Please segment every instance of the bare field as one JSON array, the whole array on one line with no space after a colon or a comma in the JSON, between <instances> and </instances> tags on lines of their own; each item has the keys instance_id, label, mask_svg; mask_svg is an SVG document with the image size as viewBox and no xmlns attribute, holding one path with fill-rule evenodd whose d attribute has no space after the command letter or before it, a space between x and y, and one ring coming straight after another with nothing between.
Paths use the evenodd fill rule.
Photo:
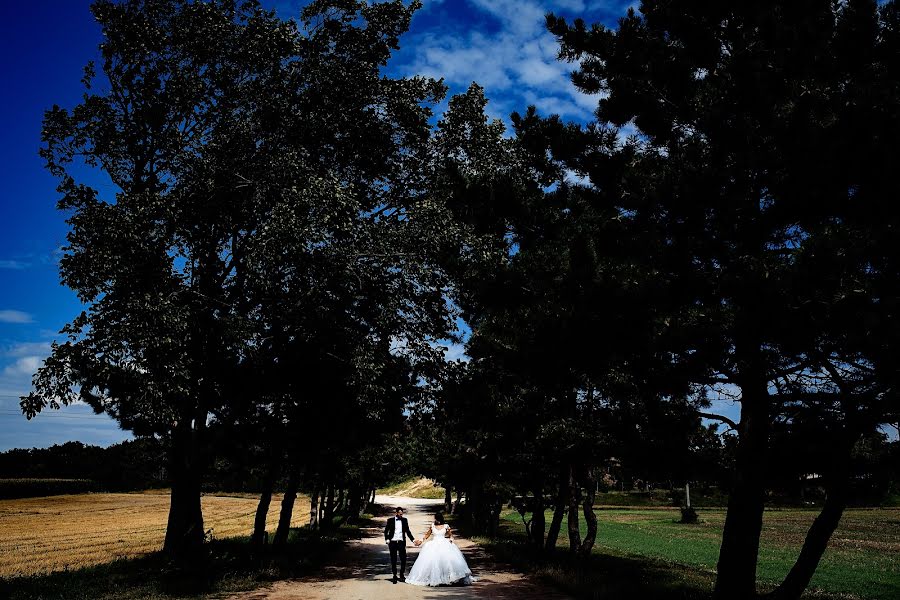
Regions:
<instances>
[{"instance_id":1,"label":"bare field","mask_svg":"<svg viewBox=\"0 0 900 600\"><path fill-rule=\"evenodd\" d=\"M0 577L19 577L68 570L109 562L121 558L131 558L162 549L169 507L168 491L143 493L101 493L64 495L48 497L0 500ZM257 504L257 497L242 495L203 495L204 528L215 538L250 536ZM292 525L299 526L308 522L309 498L298 495ZM281 495L273 495L267 519L267 528L271 535L277 526Z\"/></svg>"}]
</instances>

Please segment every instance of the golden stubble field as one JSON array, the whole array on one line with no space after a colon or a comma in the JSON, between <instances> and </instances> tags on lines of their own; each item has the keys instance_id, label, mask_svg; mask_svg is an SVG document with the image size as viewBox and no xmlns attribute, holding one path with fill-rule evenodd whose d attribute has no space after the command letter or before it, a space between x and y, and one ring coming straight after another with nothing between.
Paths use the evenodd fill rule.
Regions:
<instances>
[{"instance_id":1,"label":"golden stubble field","mask_svg":"<svg viewBox=\"0 0 900 600\"><path fill-rule=\"evenodd\" d=\"M169 497L167 492L154 491L145 493L94 493L8 500L0 500L0 577L17 577L79 568L108 562L121 558L130 558L162 549L168 515ZM258 499L249 495L245 497L203 495L202 502L205 530L211 530L214 539L250 535ZM308 522L309 497L298 496L291 525L299 526ZM272 536L277 525L281 496L273 495L267 519L267 529Z\"/></svg>"}]
</instances>

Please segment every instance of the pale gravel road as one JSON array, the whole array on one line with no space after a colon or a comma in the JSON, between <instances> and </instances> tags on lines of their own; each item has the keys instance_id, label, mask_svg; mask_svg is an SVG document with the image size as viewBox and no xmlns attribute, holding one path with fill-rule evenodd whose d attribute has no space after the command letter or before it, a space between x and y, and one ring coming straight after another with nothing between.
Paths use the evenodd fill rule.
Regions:
<instances>
[{"instance_id":1,"label":"pale gravel road","mask_svg":"<svg viewBox=\"0 0 900 600\"><path fill-rule=\"evenodd\" d=\"M230 596L229 600L370 600L375 599L408 600L454 600L472 598L488 598L504 600L566 600L570 598L522 575L490 562L478 546L466 539L455 537L455 541L464 553L477 582L469 586L420 587L402 583L392 584L389 554L383 536L383 527L363 529L364 537L348 543L344 550L336 554L333 564L325 568L315 576L277 582L263 588ZM443 501L387 496L377 496L375 501L385 507L403 506L412 531L417 538L421 538L435 511L440 509ZM410 543L407 549L407 574L415 560L418 550Z\"/></svg>"}]
</instances>

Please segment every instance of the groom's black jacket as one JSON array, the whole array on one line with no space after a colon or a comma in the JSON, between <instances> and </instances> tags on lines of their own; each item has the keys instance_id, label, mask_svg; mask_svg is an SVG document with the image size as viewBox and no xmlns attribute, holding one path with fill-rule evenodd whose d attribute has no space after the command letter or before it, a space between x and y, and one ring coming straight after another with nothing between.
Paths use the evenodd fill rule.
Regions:
<instances>
[{"instance_id":1,"label":"groom's black jacket","mask_svg":"<svg viewBox=\"0 0 900 600\"><path fill-rule=\"evenodd\" d=\"M388 541L394 537L395 529L395 517L391 516L387 521L384 532L385 540ZM402 525L402 531L404 535L404 541L407 535L411 541L414 541L415 539L409 528L408 522L405 517L401 517Z\"/></svg>"}]
</instances>

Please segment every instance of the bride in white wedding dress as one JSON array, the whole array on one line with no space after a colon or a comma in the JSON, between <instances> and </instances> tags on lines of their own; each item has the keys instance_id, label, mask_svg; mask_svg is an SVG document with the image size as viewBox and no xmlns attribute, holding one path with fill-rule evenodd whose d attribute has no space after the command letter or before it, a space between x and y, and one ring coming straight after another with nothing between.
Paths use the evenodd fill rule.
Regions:
<instances>
[{"instance_id":1,"label":"bride in white wedding dress","mask_svg":"<svg viewBox=\"0 0 900 600\"><path fill-rule=\"evenodd\" d=\"M452 539L452 533L449 526L445 524L441 513L436 513L434 522L425 533L423 539L419 544L424 544L406 580L408 584L427 586L449 585L455 583L470 584L475 581L462 553Z\"/></svg>"}]
</instances>

